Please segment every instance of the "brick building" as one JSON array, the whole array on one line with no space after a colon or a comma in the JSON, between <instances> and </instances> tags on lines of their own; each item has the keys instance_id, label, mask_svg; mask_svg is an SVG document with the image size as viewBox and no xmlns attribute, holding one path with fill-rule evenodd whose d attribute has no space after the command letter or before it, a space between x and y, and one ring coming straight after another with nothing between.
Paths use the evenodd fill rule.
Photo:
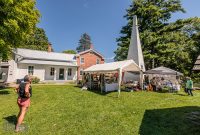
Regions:
<instances>
[{"instance_id":1,"label":"brick building","mask_svg":"<svg viewBox=\"0 0 200 135\"><path fill-rule=\"evenodd\" d=\"M103 64L104 63L104 59L102 55L98 52L93 49L89 49L89 50L84 51L77 54L76 57L78 69L76 70L78 71L77 74L77 79L80 80L82 79L82 71L93 65L99 64Z\"/></svg>"}]
</instances>

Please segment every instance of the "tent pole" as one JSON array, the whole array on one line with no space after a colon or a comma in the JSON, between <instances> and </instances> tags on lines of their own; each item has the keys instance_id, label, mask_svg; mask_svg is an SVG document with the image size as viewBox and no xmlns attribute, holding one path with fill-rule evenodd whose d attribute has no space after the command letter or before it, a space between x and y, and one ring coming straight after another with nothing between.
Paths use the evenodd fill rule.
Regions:
<instances>
[{"instance_id":1,"label":"tent pole","mask_svg":"<svg viewBox=\"0 0 200 135\"><path fill-rule=\"evenodd\" d=\"M140 86L142 89L143 91L143 82L144 76L142 71L140 71Z\"/></svg>"},{"instance_id":2,"label":"tent pole","mask_svg":"<svg viewBox=\"0 0 200 135\"><path fill-rule=\"evenodd\" d=\"M121 88L122 75L122 71L121 67L118 71L118 86L119 84L118 89L118 98L120 96Z\"/></svg>"},{"instance_id":3,"label":"tent pole","mask_svg":"<svg viewBox=\"0 0 200 135\"><path fill-rule=\"evenodd\" d=\"M91 72L89 75L89 83L90 85L89 86L91 91L92 87L91 76Z\"/></svg>"},{"instance_id":4,"label":"tent pole","mask_svg":"<svg viewBox=\"0 0 200 135\"><path fill-rule=\"evenodd\" d=\"M103 90L103 74L100 74L101 78L100 79L100 84L101 94L103 92L102 88Z\"/></svg>"}]
</instances>

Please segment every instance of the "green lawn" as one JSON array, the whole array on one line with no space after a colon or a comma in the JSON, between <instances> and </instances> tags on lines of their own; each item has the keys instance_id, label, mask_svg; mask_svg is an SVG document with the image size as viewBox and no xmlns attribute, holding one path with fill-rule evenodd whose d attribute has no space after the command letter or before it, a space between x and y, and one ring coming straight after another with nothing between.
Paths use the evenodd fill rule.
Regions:
<instances>
[{"instance_id":1,"label":"green lawn","mask_svg":"<svg viewBox=\"0 0 200 135\"><path fill-rule=\"evenodd\" d=\"M41 86L33 86L33 96L31 99L31 106L26 116L24 125L29 129L19 134L48 135L53 134L76 135L135 135L139 134L144 135L181 135L200 134L200 127L192 123L192 118L196 117L194 121L198 122L199 117L192 115L200 111L200 92L196 91L194 93L194 97L186 96L186 94L181 92L177 94L169 93L143 92L122 92L120 98L117 98L117 92L102 95L96 92L86 91L82 91L78 88L71 85L51 85ZM12 89L0 90L0 101L1 105L0 110L0 118L1 116L0 125L0 134L17 134L12 131L14 126L13 124L16 119L16 115L18 112L18 107L16 103L17 96Z\"/></svg>"}]
</instances>

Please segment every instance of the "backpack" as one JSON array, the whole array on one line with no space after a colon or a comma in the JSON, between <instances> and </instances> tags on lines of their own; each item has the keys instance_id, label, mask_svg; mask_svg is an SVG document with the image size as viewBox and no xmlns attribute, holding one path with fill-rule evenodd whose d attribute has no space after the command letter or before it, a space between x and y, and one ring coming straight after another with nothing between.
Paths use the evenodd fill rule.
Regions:
<instances>
[{"instance_id":1,"label":"backpack","mask_svg":"<svg viewBox=\"0 0 200 135\"><path fill-rule=\"evenodd\" d=\"M22 82L21 84L20 82L19 89L19 97L23 98L27 98L25 94L25 88L27 83L26 82ZM32 87L30 85L29 89L30 97L32 96Z\"/></svg>"}]
</instances>

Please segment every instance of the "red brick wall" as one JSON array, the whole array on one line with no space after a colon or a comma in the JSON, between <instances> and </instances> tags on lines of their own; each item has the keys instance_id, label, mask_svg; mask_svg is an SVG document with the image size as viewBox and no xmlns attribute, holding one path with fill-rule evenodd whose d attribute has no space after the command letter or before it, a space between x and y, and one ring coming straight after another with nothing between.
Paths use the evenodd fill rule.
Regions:
<instances>
[{"instance_id":1,"label":"red brick wall","mask_svg":"<svg viewBox=\"0 0 200 135\"><path fill-rule=\"evenodd\" d=\"M77 59L77 63L79 67L78 68L78 79L80 80L82 76L80 76L80 69L82 68L83 70L88 68L89 67L93 65L97 65L96 64L98 58L101 65L102 64L104 63L104 59L100 56L97 54L93 52L91 53L92 52L87 52L83 54L82 54L75 59ZM80 63L80 59L83 58L84 58L84 63L82 64Z\"/></svg>"}]
</instances>

